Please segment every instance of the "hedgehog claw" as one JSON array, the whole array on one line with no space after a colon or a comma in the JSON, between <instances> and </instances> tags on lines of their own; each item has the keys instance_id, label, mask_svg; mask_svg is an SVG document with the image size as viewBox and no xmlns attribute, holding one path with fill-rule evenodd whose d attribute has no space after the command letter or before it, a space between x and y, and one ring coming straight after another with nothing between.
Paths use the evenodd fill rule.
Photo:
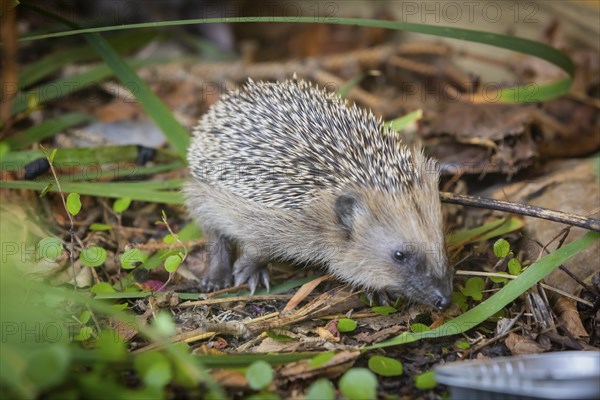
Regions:
<instances>
[{"instance_id":1,"label":"hedgehog claw","mask_svg":"<svg viewBox=\"0 0 600 400\"><path fill-rule=\"evenodd\" d=\"M234 285L237 286L247 283L252 295L255 292L260 282L269 290L270 289L269 280L269 274L265 264L254 261L242 256L242 257L235 262L233 270L234 280Z\"/></svg>"}]
</instances>

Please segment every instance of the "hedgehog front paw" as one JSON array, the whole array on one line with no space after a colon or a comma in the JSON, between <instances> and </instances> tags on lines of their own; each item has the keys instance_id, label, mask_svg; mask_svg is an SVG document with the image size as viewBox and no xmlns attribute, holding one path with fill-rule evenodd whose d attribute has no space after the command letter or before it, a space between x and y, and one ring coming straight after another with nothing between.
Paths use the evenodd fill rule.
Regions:
<instances>
[{"instance_id":1,"label":"hedgehog front paw","mask_svg":"<svg viewBox=\"0 0 600 400\"><path fill-rule=\"evenodd\" d=\"M233 267L234 285L238 286L246 283L253 295L259 283L266 287L268 292L270 289L269 275L266 262L253 260L249 258L242 256L235 262Z\"/></svg>"},{"instance_id":2,"label":"hedgehog front paw","mask_svg":"<svg viewBox=\"0 0 600 400\"><path fill-rule=\"evenodd\" d=\"M392 298L390 298L390 294L386 291L382 290L376 291L378 290L369 290L364 292L365 296L369 302L370 306L379 305L385 306L389 305L390 306L394 306L396 302L396 299L392 300Z\"/></svg>"}]
</instances>

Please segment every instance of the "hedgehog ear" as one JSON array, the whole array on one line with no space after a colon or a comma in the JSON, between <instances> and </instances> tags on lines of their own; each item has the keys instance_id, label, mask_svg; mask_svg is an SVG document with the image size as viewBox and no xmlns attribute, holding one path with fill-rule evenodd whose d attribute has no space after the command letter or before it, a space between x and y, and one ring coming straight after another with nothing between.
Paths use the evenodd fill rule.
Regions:
<instances>
[{"instance_id":1,"label":"hedgehog ear","mask_svg":"<svg viewBox=\"0 0 600 400\"><path fill-rule=\"evenodd\" d=\"M349 234L352 232L353 225L356 217L364 213L365 209L361 199L357 193L349 192L340 194L336 199L335 204L335 212L339 223L344 230Z\"/></svg>"}]
</instances>

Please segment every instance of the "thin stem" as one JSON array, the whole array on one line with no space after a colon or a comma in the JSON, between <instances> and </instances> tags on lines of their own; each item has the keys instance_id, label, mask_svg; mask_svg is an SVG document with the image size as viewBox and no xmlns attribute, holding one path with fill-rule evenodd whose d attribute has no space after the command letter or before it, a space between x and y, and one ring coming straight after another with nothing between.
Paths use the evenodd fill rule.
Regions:
<instances>
[{"instance_id":1,"label":"thin stem","mask_svg":"<svg viewBox=\"0 0 600 400\"><path fill-rule=\"evenodd\" d=\"M73 275L74 288L77 292L77 285L75 269L74 264L74 242L75 238L74 221L72 216L67 207L65 197L60 185L60 183L51 158L46 149L42 146L40 146L41 149L49 163L50 169L56 183L58 192L62 201L64 209L68 217L70 223L69 232L70 238L69 257Z\"/></svg>"}]
</instances>

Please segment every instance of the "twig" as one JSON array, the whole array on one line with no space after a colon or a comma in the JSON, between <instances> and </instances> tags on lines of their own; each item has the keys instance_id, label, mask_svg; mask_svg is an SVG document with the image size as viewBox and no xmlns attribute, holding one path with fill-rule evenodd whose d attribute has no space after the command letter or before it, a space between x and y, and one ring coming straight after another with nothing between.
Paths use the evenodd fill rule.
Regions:
<instances>
[{"instance_id":1,"label":"twig","mask_svg":"<svg viewBox=\"0 0 600 400\"><path fill-rule=\"evenodd\" d=\"M509 212L516 214L543 219L575 226L595 231L600 232L600 220L548 209L541 207L503 201L475 196L469 196L456 194L448 192L440 192L441 201L446 203L463 205Z\"/></svg>"},{"instance_id":2,"label":"twig","mask_svg":"<svg viewBox=\"0 0 600 400\"><path fill-rule=\"evenodd\" d=\"M284 294L280 295L264 295L242 296L223 298L217 298L204 300L192 301L185 302L180 304L175 307L180 308L189 308L197 306L208 305L212 305L222 303L238 302L242 301L251 302L259 301L278 300L286 300L290 299L293 295Z\"/></svg>"}]
</instances>

